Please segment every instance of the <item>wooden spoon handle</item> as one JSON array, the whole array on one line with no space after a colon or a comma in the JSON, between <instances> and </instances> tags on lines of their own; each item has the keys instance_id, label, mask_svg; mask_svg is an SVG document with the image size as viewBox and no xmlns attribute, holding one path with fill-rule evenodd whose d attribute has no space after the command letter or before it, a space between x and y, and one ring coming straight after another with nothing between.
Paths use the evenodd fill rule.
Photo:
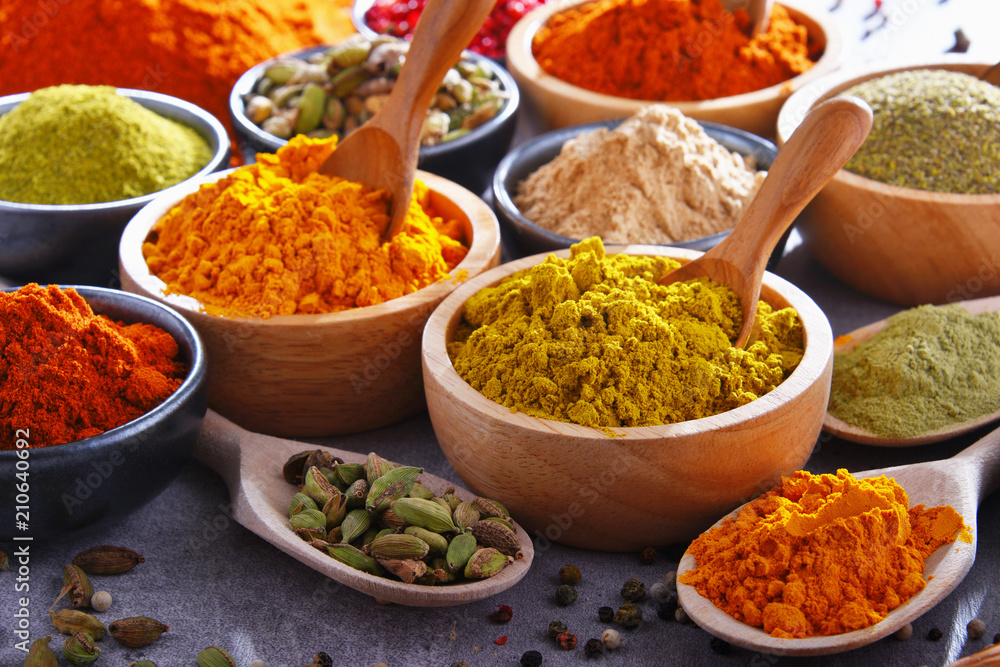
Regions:
<instances>
[{"instance_id":1,"label":"wooden spoon handle","mask_svg":"<svg viewBox=\"0 0 1000 667\"><path fill-rule=\"evenodd\" d=\"M752 22L750 36L754 37L768 30L772 7L773 7L773 0L749 0L748 13Z\"/></svg>"},{"instance_id":2,"label":"wooden spoon handle","mask_svg":"<svg viewBox=\"0 0 1000 667\"><path fill-rule=\"evenodd\" d=\"M997 63L989 68L981 74L979 78L984 81L992 84L996 86L1000 86L1000 63Z\"/></svg>"},{"instance_id":3,"label":"wooden spoon handle","mask_svg":"<svg viewBox=\"0 0 1000 667\"><path fill-rule=\"evenodd\" d=\"M241 441L247 432L212 410L208 410L194 452L195 458L204 463L221 475L232 493L240 487L240 473L242 458Z\"/></svg>"},{"instance_id":4,"label":"wooden spoon handle","mask_svg":"<svg viewBox=\"0 0 1000 667\"><path fill-rule=\"evenodd\" d=\"M979 483L979 499L981 500L1000 488L1000 428L994 430L972 445L953 457L953 459L961 460L970 464L970 469L978 470L978 479L970 476L969 483Z\"/></svg>"}]
</instances>

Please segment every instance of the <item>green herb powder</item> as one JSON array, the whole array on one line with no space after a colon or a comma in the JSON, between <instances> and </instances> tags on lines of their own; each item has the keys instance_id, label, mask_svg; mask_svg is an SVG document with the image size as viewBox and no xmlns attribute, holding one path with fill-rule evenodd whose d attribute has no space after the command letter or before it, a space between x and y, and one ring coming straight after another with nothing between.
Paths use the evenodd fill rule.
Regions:
<instances>
[{"instance_id":1,"label":"green herb powder","mask_svg":"<svg viewBox=\"0 0 1000 667\"><path fill-rule=\"evenodd\" d=\"M844 168L860 175L889 184L931 191L970 194L1000 193L1000 88L964 73L941 70L914 70L889 75L864 82L845 91L843 95L857 95L873 108L874 122L870 135Z\"/></svg>"},{"instance_id":2,"label":"green herb powder","mask_svg":"<svg viewBox=\"0 0 1000 667\"><path fill-rule=\"evenodd\" d=\"M62 85L38 90L13 110L0 118L0 199L13 202L56 205L100 203L136 197L159 191L192 176L208 163L213 155L208 144L194 129L158 115L126 97L118 95L114 87Z\"/></svg>"},{"instance_id":3,"label":"green herb powder","mask_svg":"<svg viewBox=\"0 0 1000 667\"><path fill-rule=\"evenodd\" d=\"M974 316L957 305L943 307L923 306L898 313L888 319L886 328L851 351L835 355L829 412L839 419L884 437L911 437L975 418L1000 409L1000 313L990 313Z\"/></svg>"}]
</instances>

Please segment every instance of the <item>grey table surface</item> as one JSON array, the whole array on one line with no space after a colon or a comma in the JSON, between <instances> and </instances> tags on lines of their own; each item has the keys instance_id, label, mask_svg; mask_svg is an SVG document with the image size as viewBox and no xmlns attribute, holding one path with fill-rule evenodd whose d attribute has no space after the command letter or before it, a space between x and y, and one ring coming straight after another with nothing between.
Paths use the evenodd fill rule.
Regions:
<instances>
[{"instance_id":1,"label":"grey table surface","mask_svg":"<svg viewBox=\"0 0 1000 667\"><path fill-rule=\"evenodd\" d=\"M534 565L521 583L491 599L458 607L429 609L379 605L367 596L333 582L266 543L232 520L228 491L220 477L201 464L193 461L161 495L116 526L76 538L33 543L30 552L30 606L32 639L53 632L46 613L61 587L61 568L81 549L102 543L128 546L141 552L147 561L125 575L94 577L96 588L109 590L115 603L99 617L105 621L142 614L169 623L170 630L151 646L131 650L105 639L99 665L124 665L145 657L162 667L195 665L196 653L211 644L227 648L240 667L262 658L269 667L296 667L310 663L315 652L326 651L337 665L368 666L373 664L447 666L460 660L472 665L516 665L525 650L540 650L546 666L584 663L583 643L606 628L597 618L598 606L617 605L622 582L636 576L649 586L677 567L677 553L666 550L653 565L640 564L637 554L594 552L553 545L536 536ZM736 648L721 656L710 649L710 635L696 627L659 619L650 605L640 628L623 632L623 647L595 660L594 664L724 666L819 665L918 667L942 665L985 648L1000 629L1000 614L991 591L1000 589L1000 493L986 498L979 511L979 553L970 574L947 599L914 623L913 637L904 641L889 638L852 652L816 658L774 657ZM815 5L831 9L849 45L850 60L862 62L890 57L930 58L950 47L959 26L972 41L971 52L993 61L1000 59L1000 46L995 38L1000 6L995 0L887 0L873 17L871 0L825 0ZM900 310L897 306L866 297L842 285L815 264L794 235L776 272L808 293L827 314L836 335ZM437 444L429 419L425 414L380 430L322 441L337 447L364 453L372 451L460 482ZM855 471L950 457L983 435L984 431L945 443L902 450L859 446L822 434L806 467L812 472ZM15 639L16 572L0 573L0 666L21 665L25 655L14 649ZM567 609L556 605L557 572L564 563L577 565L583 573L578 600ZM573 652L562 652L544 633L552 620L564 620L581 641ZM511 623L496 626L487 617L500 603L511 606L514 614ZM965 627L972 618L985 620L988 630L983 640L968 640ZM115 284L112 269L104 268L90 284ZM933 627L944 633L938 642L925 638ZM595 464L615 466L612 459Z\"/></svg>"}]
</instances>

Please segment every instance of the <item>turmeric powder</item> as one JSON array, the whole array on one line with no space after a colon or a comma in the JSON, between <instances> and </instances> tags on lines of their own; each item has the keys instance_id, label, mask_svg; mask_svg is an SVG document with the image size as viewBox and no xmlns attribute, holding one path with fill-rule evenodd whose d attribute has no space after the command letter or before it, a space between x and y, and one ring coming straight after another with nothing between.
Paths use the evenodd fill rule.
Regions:
<instances>
[{"instance_id":1,"label":"turmeric powder","mask_svg":"<svg viewBox=\"0 0 1000 667\"><path fill-rule=\"evenodd\" d=\"M680 575L679 582L690 585L732 617L781 639L840 634L872 626L927 585L922 575L926 558L942 545L951 543L966 530L962 517L950 506L926 508L923 504L910 508L907 492L893 479L883 476L858 480L842 468L835 474L814 475L802 470L782 479L780 485L742 508L736 515L698 537L689 548L698 566Z\"/></svg>"},{"instance_id":2,"label":"turmeric powder","mask_svg":"<svg viewBox=\"0 0 1000 667\"><path fill-rule=\"evenodd\" d=\"M601 239L594 237L572 246L569 260L554 256L472 296L465 305L463 319L448 350L456 371L477 390L502 405L529 415L595 427L642 426L671 423L710 416L745 405L772 390L793 372L803 355L803 327L794 308L774 311L767 303L759 302L752 343L745 350L731 346L742 322L738 296L729 288L705 279L662 286L655 281L680 264L664 256L606 255Z\"/></svg>"},{"instance_id":3,"label":"turmeric powder","mask_svg":"<svg viewBox=\"0 0 1000 667\"><path fill-rule=\"evenodd\" d=\"M241 168L187 196L156 223L142 250L150 271L167 283L166 293L187 294L200 302L208 314L267 318L273 315L332 312L373 305L408 294L448 276L467 253L461 225L457 220L444 221L431 210L427 186L417 181L403 230L386 242L380 238L388 223L388 193L316 172L335 148L336 139L309 139L304 136L295 137L274 155L258 154L258 162Z\"/></svg>"},{"instance_id":4,"label":"turmeric powder","mask_svg":"<svg viewBox=\"0 0 1000 667\"><path fill-rule=\"evenodd\" d=\"M749 38L750 18L744 9L730 14L718 0L601 0L578 5L556 14L534 35L532 51L541 69L569 83L598 93L643 100L668 101L706 100L742 94L776 85L810 69L819 55L809 41L807 28L795 22L784 7L774 4L768 30L753 38Z\"/></svg>"}]
</instances>

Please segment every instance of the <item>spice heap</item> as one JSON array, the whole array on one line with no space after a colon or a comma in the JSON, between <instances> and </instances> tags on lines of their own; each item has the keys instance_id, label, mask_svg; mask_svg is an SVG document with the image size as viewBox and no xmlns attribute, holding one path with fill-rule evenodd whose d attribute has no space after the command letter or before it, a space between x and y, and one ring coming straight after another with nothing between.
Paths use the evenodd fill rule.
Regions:
<instances>
[{"instance_id":1,"label":"spice heap","mask_svg":"<svg viewBox=\"0 0 1000 667\"><path fill-rule=\"evenodd\" d=\"M835 474L813 475L803 470L783 479L780 485L742 508L738 514L695 539L689 550L699 565L678 578L737 620L762 629L774 637L787 638L833 635L862 629L877 623L927 585L922 575L926 558L939 547L967 534L962 517L950 506L927 508L921 504L910 509L906 491L891 478L856 479L844 469Z\"/></svg>"},{"instance_id":2,"label":"spice heap","mask_svg":"<svg viewBox=\"0 0 1000 667\"><path fill-rule=\"evenodd\" d=\"M439 497L416 480L423 469L394 464L371 452L364 464L346 463L321 449L294 454L283 466L283 478L301 490L292 497L288 512L290 528L311 545L342 563L375 576L393 575L406 583L429 585L443 584L462 579L480 580L495 576L516 559L524 558L509 512L499 503L485 498L464 502L450 489Z\"/></svg>"},{"instance_id":3,"label":"spice heap","mask_svg":"<svg viewBox=\"0 0 1000 667\"><path fill-rule=\"evenodd\" d=\"M237 79L254 64L284 52L321 43L335 43L354 32L347 10L348 0L152 0L132 0L128 2L108 2L104 0L61 0L49 3L0 2L0 54L0 96L66 83L117 86L153 90L194 102L228 124L228 94Z\"/></svg>"},{"instance_id":4,"label":"spice heap","mask_svg":"<svg viewBox=\"0 0 1000 667\"><path fill-rule=\"evenodd\" d=\"M698 123L668 105L650 105L614 129L601 129L579 135L564 144L559 155L520 183L514 201L527 220L575 240L597 235L608 243L668 243L708 236L734 227L762 183L767 172L754 172L753 160L731 152L709 136Z\"/></svg>"},{"instance_id":5,"label":"spice heap","mask_svg":"<svg viewBox=\"0 0 1000 667\"><path fill-rule=\"evenodd\" d=\"M468 48L473 51L491 58L497 59L505 57L507 36L514 24L528 13L545 2L545 0L497 0L494 8L473 39ZM426 4L426 0L412 0L408 2L400 2L396 0L375 0L364 16L365 23L373 31L398 37L410 37Z\"/></svg>"},{"instance_id":6,"label":"spice heap","mask_svg":"<svg viewBox=\"0 0 1000 667\"><path fill-rule=\"evenodd\" d=\"M874 111L874 123L868 138L846 165L846 169L871 179L894 185L940 192L971 194L1000 193L1000 88L965 73L942 70L914 70L896 73L863 82L845 91L843 95L855 95L866 101Z\"/></svg>"},{"instance_id":7,"label":"spice heap","mask_svg":"<svg viewBox=\"0 0 1000 667\"><path fill-rule=\"evenodd\" d=\"M811 52L806 28L796 23L782 6L774 5L768 30L752 40L748 36L751 22L745 10L727 12L719 0L601 0L582 4L556 14L534 35L532 53L543 70L569 83L599 93L637 99L664 101L705 100L747 93L781 83L810 69L819 55Z\"/></svg>"},{"instance_id":8,"label":"spice heap","mask_svg":"<svg viewBox=\"0 0 1000 667\"><path fill-rule=\"evenodd\" d=\"M213 154L206 140L190 127L152 112L108 86L78 86L62 85L36 91L9 113L0 117L0 199L23 203L56 205L101 203L137 197L160 191L192 176L209 162Z\"/></svg>"},{"instance_id":9,"label":"spice heap","mask_svg":"<svg viewBox=\"0 0 1000 667\"><path fill-rule=\"evenodd\" d=\"M181 384L187 368L178 358L178 343L166 332L150 324L139 323L127 325L96 314L75 290L29 284L14 292L0 292L0 412L0 449L13 449L15 429L30 429L32 447L57 445L90 437L124 424L148 412L165 400Z\"/></svg>"},{"instance_id":10,"label":"spice heap","mask_svg":"<svg viewBox=\"0 0 1000 667\"><path fill-rule=\"evenodd\" d=\"M504 279L499 285L481 290L468 300L449 352L456 371L474 388L501 405L533 416L597 427L640 426L672 423L714 415L747 404L775 388L795 369L803 355L803 327L794 309L775 310L760 301L750 345L742 350L731 345L742 323L738 297L729 288L704 279L663 286L654 282L679 265L675 260L660 256L606 255L600 239L592 238L572 246L569 260L551 256L542 263Z\"/></svg>"},{"instance_id":11,"label":"spice heap","mask_svg":"<svg viewBox=\"0 0 1000 667\"><path fill-rule=\"evenodd\" d=\"M244 100L246 117L265 131L285 140L296 134L307 134L312 137L344 136L376 114L388 99L409 49L409 42L385 36L373 41L362 35L354 36L308 59L283 58L268 67L250 95ZM428 110L421 134L421 146L429 146L459 138L495 117L506 104L508 92L502 90L493 70L464 56L446 74Z\"/></svg>"},{"instance_id":12,"label":"spice heap","mask_svg":"<svg viewBox=\"0 0 1000 667\"><path fill-rule=\"evenodd\" d=\"M887 327L849 352L835 354L829 411L834 417L884 437L912 437L1000 410L1000 313L973 315L958 305L940 306L926 305L900 312L887 319Z\"/></svg>"},{"instance_id":13,"label":"spice heap","mask_svg":"<svg viewBox=\"0 0 1000 667\"><path fill-rule=\"evenodd\" d=\"M381 237L388 223L388 193L316 172L335 148L335 139L310 139L299 135L273 155L260 153L257 163L243 167L189 195L157 222L151 233L155 239L142 245L149 270L167 283L167 293L185 294L198 300L209 314L260 317L305 313L325 313L377 304L415 291L445 277L467 254L459 221L440 219L429 205L429 190L417 181L403 230L386 242Z\"/></svg>"}]
</instances>

